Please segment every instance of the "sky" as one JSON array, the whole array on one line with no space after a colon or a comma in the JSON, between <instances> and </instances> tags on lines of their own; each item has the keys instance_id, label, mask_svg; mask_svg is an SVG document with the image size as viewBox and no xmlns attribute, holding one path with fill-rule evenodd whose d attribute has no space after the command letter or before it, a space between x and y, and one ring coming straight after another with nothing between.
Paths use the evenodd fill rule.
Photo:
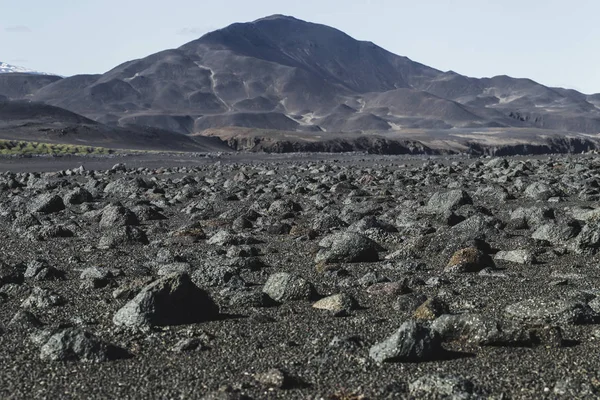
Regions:
<instances>
[{"instance_id":1,"label":"sky","mask_svg":"<svg viewBox=\"0 0 600 400\"><path fill-rule=\"evenodd\" d=\"M178 47L207 33L235 22L248 22L271 14L282 14L335 27L357 39L371 41L392 52L441 70L452 70L472 77L488 77L498 75L531 78L545 85L572 88L587 93L600 93L600 25L597 21L600 10L600 0L308 0L299 1L279 0L170 0L166 1L142 0L0 0L0 61L33 69L68 76L78 74L103 73L126 61L143 57L162 50Z\"/></svg>"}]
</instances>

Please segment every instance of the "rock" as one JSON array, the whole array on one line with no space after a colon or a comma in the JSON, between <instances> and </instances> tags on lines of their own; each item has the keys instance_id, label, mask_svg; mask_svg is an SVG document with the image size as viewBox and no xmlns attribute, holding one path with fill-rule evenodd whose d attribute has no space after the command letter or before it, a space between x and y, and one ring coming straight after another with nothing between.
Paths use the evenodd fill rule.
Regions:
<instances>
[{"instance_id":1,"label":"rock","mask_svg":"<svg viewBox=\"0 0 600 400\"><path fill-rule=\"evenodd\" d=\"M198 338L189 338L187 339L182 339L171 348L171 351L176 352L189 352L198 350L202 350L204 348L200 339Z\"/></svg>"},{"instance_id":2,"label":"rock","mask_svg":"<svg viewBox=\"0 0 600 400\"><path fill-rule=\"evenodd\" d=\"M409 393L417 398L450 398L454 400L465 399L465 400L479 398L474 396L474 384L468 380L459 377L446 375L425 375L410 383L409 388Z\"/></svg>"},{"instance_id":3,"label":"rock","mask_svg":"<svg viewBox=\"0 0 600 400\"><path fill-rule=\"evenodd\" d=\"M41 288L42 287L34 287L30 296L21 303L21 308L31 308L44 309L65 304L65 300L58 294L49 289Z\"/></svg>"},{"instance_id":4,"label":"rock","mask_svg":"<svg viewBox=\"0 0 600 400\"><path fill-rule=\"evenodd\" d=\"M90 267L83 270L80 275L80 279L84 281L84 286L89 287L95 289L104 287L108 285L110 279L114 277L113 273L109 269L96 266Z\"/></svg>"},{"instance_id":5,"label":"rock","mask_svg":"<svg viewBox=\"0 0 600 400\"><path fill-rule=\"evenodd\" d=\"M571 247L577 253L584 253L589 251L596 252L600 246L600 221L593 221L595 222L590 222L584 226L579 234L575 239Z\"/></svg>"},{"instance_id":6,"label":"rock","mask_svg":"<svg viewBox=\"0 0 600 400\"><path fill-rule=\"evenodd\" d=\"M369 353L370 357L378 362L418 362L439 359L444 356L445 351L441 346L440 337L424 325L413 321L407 321L391 336L385 340L371 347Z\"/></svg>"},{"instance_id":7,"label":"rock","mask_svg":"<svg viewBox=\"0 0 600 400\"><path fill-rule=\"evenodd\" d=\"M548 224L544 224L534 231L531 237L534 239L547 241L555 245L565 244L568 240L576 236L580 229L573 225L550 223Z\"/></svg>"},{"instance_id":8,"label":"rock","mask_svg":"<svg viewBox=\"0 0 600 400\"><path fill-rule=\"evenodd\" d=\"M547 184L542 182L535 182L530 185L525 189L524 194L528 197L536 200L540 200L545 201L552 197L556 197L559 193L554 189Z\"/></svg>"},{"instance_id":9,"label":"rock","mask_svg":"<svg viewBox=\"0 0 600 400\"><path fill-rule=\"evenodd\" d=\"M549 299L535 297L510 305L505 308L505 315L510 318L524 322L536 323L573 324L583 324L600 322L600 315L593 311L591 307L586 303L577 299Z\"/></svg>"},{"instance_id":10,"label":"rock","mask_svg":"<svg viewBox=\"0 0 600 400\"><path fill-rule=\"evenodd\" d=\"M164 277L146 286L130 301L114 314L113 321L115 325L134 328L157 326L188 324L200 322L216 318L219 313L219 308L205 291L194 285L187 274L174 274Z\"/></svg>"},{"instance_id":11,"label":"rock","mask_svg":"<svg viewBox=\"0 0 600 400\"><path fill-rule=\"evenodd\" d=\"M279 199L281 200L276 200L269 206L268 213L279 216L284 216L287 214L292 214L301 211L302 207L297 203L293 201L289 200L285 200Z\"/></svg>"},{"instance_id":12,"label":"rock","mask_svg":"<svg viewBox=\"0 0 600 400\"><path fill-rule=\"evenodd\" d=\"M433 320L441 315L446 314L449 312L447 304L437 297L433 297L427 300L416 309L414 313L414 317L419 320Z\"/></svg>"},{"instance_id":13,"label":"rock","mask_svg":"<svg viewBox=\"0 0 600 400\"><path fill-rule=\"evenodd\" d=\"M121 349L100 340L90 333L76 328L69 328L52 335L45 344L41 347L40 358L45 361L73 361L96 362L104 362L126 357L126 352Z\"/></svg>"},{"instance_id":14,"label":"rock","mask_svg":"<svg viewBox=\"0 0 600 400\"><path fill-rule=\"evenodd\" d=\"M546 223L550 220L554 219L554 212L552 209L543 207L536 207L526 208L520 207L513 211L510 215L510 222L514 225L518 225L517 222L522 221L524 222L524 226L519 229L536 228Z\"/></svg>"},{"instance_id":15,"label":"rock","mask_svg":"<svg viewBox=\"0 0 600 400\"><path fill-rule=\"evenodd\" d=\"M60 279L64 276L64 272L57 269L49 265L46 261L42 260L33 260L27 264L27 268L24 275L25 278L32 279L39 281L48 280Z\"/></svg>"},{"instance_id":16,"label":"rock","mask_svg":"<svg viewBox=\"0 0 600 400\"><path fill-rule=\"evenodd\" d=\"M459 190L453 190L445 193L439 192L434 193L428 201L425 207L425 212L435 214L443 214L450 211L454 211L464 204L472 204L472 199L465 191Z\"/></svg>"},{"instance_id":17,"label":"rock","mask_svg":"<svg viewBox=\"0 0 600 400\"><path fill-rule=\"evenodd\" d=\"M212 236L207 242L209 245L227 246L239 244L237 237L233 234L225 230L221 230Z\"/></svg>"},{"instance_id":18,"label":"rock","mask_svg":"<svg viewBox=\"0 0 600 400\"><path fill-rule=\"evenodd\" d=\"M263 288L263 292L276 302L283 302L301 300L310 300L314 295L314 289L311 283L310 283L301 277L290 273L281 272L270 275Z\"/></svg>"},{"instance_id":19,"label":"rock","mask_svg":"<svg viewBox=\"0 0 600 400\"><path fill-rule=\"evenodd\" d=\"M35 213L49 214L59 212L65 209L65 206L63 200L60 196L50 193L45 193L35 198L30 204L28 208L30 212Z\"/></svg>"},{"instance_id":20,"label":"rock","mask_svg":"<svg viewBox=\"0 0 600 400\"><path fill-rule=\"evenodd\" d=\"M471 272L478 272L486 268L495 268L495 265L491 257L480 250L476 248L472 247L460 250L454 253L447 265L444 272L458 273Z\"/></svg>"},{"instance_id":21,"label":"rock","mask_svg":"<svg viewBox=\"0 0 600 400\"><path fill-rule=\"evenodd\" d=\"M133 212L126 208L122 206L118 205L109 205L103 210L101 219L99 224L101 229L113 229L118 227L131 226L135 226L139 225L139 221L137 217Z\"/></svg>"},{"instance_id":22,"label":"rock","mask_svg":"<svg viewBox=\"0 0 600 400\"><path fill-rule=\"evenodd\" d=\"M379 260L378 252L381 248L377 243L366 237L357 233L349 232L343 232L331 235L324 238L318 243L321 248L315 258L315 262L333 263L373 262Z\"/></svg>"},{"instance_id":23,"label":"rock","mask_svg":"<svg viewBox=\"0 0 600 400\"><path fill-rule=\"evenodd\" d=\"M87 190L83 188L79 187L67 193L64 197L64 201L66 204L77 205L94 201L93 195Z\"/></svg>"},{"instance_id":24,"label":"rock","mask_svg":"<svg viewBox=\"0 0 600 400\"><path fill-rule=\"evenodd\" d=\"M521 250L500 251L494 255L494 260L499 260L506 261L519 264L532 264L536 262L535 254L529 250L523 249L519 249Z\"/></svg>"},{"instance_id":25,"label":"rock","mask_svg":"<svg viewBox=\"0 0 600 400\"><path fill-rule=\"evenodd\" d=\"M337 316L342 316L347 315L355 308L356 302L351 296L344 293L341 293L330 296L324 298L320 300L313 304L313 308L330 311Z\"/></svg>"},{"instance_id":26,"label":"rock","mask_svg":"<svg viewBox=\"0 0 600 400\"><path fill-rule=\"evenodd\" d=\"M291 381L289 376L283 371L278 369L272 369L262 373L256 374L255 377L256 381L260 384L267 387L272 388L284 389L286 387L291 385Z\"/></svg>"}]
</instances>

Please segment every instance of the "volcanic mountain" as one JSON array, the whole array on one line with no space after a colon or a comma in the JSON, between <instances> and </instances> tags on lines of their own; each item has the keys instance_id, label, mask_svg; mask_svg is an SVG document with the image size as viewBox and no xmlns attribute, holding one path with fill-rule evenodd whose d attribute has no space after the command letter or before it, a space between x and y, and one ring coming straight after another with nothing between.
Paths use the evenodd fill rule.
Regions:
<instances>
[{"instance_id":1,"label":"volcanic mountain","mask_svg":"<svg viewBox=\"0 0 600 400\"><path fill-rule=\"evenodd\" d=\"M13 99L29 99L67 109L99 122L122 126L143 125L186 134L193 134L225 127L256 128L291 132L376 133L433 132L437 135L487 131L524 130L594 134L600 133L600 95L586 95L573 90L547 87L528 79L517 79L506 76L480 79L467 77L451 71L443 72L389 52L371 42L359 41L334 28L280 15L275 15L248 23L237 23L205 35L176 49L166 50L141 59L127 62L101 75L79 75L38 85L13 74L0 77L0 94Z\"/></svg>"}]
</instances>

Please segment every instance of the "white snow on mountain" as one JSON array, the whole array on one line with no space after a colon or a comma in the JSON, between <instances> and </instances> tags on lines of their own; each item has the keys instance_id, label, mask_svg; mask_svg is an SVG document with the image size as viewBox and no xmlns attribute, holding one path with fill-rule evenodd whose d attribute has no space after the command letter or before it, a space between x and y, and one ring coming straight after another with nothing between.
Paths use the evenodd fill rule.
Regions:
<instances>
[{"instance_id":1,"label":"white snow on mountain","mask_svg":"<svg viewBox=\"0 0 600 400\"><path fill-rule=\"evenodd\" d=\"M24 73L40 75L52 75L52 74L41 72L36 71L23 67L11 65L7 63L3 62L0 61L0 74L3 73Z\"/></svg>"}]
</instances>

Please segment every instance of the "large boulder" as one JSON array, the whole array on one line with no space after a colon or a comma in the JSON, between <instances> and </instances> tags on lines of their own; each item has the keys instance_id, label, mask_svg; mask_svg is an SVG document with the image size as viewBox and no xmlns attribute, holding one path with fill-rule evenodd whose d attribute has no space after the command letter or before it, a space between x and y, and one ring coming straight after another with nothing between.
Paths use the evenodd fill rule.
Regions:
<instances>
[{"instance_id":1,"label":"large boulder","mask_svg":"<svg viewBox=\"0 0 600 400\"><path fill-rule=\"evenodd\" d=\"M382 249L376 242L360 234L352 232L342 232L330 235L322 239L319 243L320 249L316 256L315 262L336 263L351 262L373 262L379 260L378 251Z\"/></svg>"},{"instance_id":2,"label":"large boulder","mask_svg":"<svg viewBox=\"0 0 600 400\"><path fill-rule=\"evenodd\" d=\"M115 325L135 328L157 326L177 325L195 323L212 319L218 316L219 308L207 293L195 285L187 274L181 273L176 273L164 277L143 288L138 295L122 307L112 318Z\"/></svg>"}]
</instances>

